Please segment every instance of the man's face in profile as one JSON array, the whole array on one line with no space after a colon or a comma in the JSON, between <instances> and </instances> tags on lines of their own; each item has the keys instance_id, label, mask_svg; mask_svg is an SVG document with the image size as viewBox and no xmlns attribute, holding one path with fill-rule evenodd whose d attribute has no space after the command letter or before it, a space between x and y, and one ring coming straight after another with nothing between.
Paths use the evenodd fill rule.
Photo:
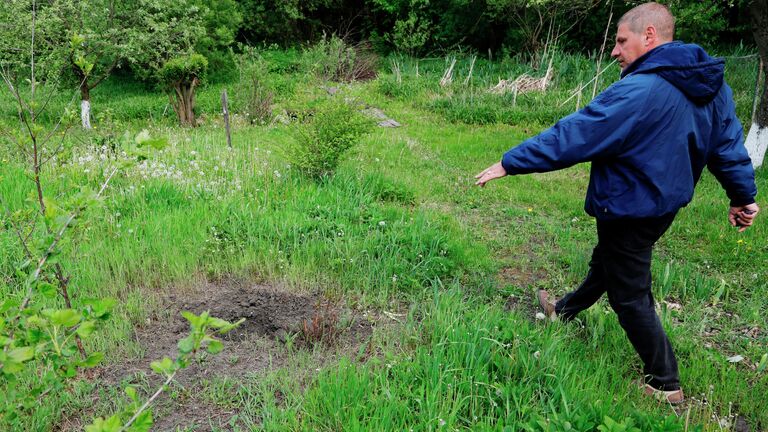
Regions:
<instances>
[{"instance_id":1,"label":"man's face in profile","mask_svg":"<svg viewBox=\"0 0 768 432\"><path fill-rule=\"evenodd\" d=\"M645 35L632 32L627 23L621 23L617 29L616 44L610 55L618 61L622 70L623 70L637 59L648 51L647 47L648 45Z\"/></svg>"}]
</instances>

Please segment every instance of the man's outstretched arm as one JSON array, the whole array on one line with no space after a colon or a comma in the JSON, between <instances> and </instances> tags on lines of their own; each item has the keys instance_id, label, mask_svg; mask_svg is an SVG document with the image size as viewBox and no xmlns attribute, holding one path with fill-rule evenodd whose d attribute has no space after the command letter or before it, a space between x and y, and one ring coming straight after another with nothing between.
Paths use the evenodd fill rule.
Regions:
<instances>
[{"instance_id":1,"label":"man's outstretched arm","mask_svg":"<svg viewBox=\"0 0 768 432\"><path fill-rule=\"evenodd\" d=\"M632 130L648 94L646 86L638 80L625 79L609 87L587 106L581 110L563 118L553 126L538 135L528 139L505 153L501 161L490 166L476 176L476 185L483 186L489 181L511 174L521 174L559 170L581 162L612 157L621 153L626 138Z\"/></svg>"}]
</instances>

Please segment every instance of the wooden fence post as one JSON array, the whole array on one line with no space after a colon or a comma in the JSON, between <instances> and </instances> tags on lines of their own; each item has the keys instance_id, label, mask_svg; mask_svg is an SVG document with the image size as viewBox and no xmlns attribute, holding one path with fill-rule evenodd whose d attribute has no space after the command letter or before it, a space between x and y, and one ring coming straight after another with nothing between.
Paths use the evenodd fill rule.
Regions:
<instances>
[{"instance_id":1,"label":"wooden fence post","mask_svg":"<svg viewBox=\"0 0 768 432\"><path fill-rule=\"evenodd\" d=\"M232 146L230 128L229 114L228 103L228 98L226 89L224 89L222 93L221 97L225 127L228 146L231 150Z\"/></svg>"}]
</instances>

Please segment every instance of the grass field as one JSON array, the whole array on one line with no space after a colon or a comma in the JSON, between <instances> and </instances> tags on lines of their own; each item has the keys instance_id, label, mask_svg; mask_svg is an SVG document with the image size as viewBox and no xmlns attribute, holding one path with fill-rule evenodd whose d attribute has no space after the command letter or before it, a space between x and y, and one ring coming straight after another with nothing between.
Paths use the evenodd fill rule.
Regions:
<instances>
[{"instance_id":1,"label":"grass field","mask_svg":"<svg viewBox=\"0 0 768 432\"><path fill-rule=\"evenodd\" d=\"M322 87L338 86L336 96L377 107L404 126L373 129L345 159L333 177L315 181L300 174L286 158L286 148L295 137L295 121L251 125L243 114L248 90L242 83L211 84L200 91L201 127L184 130L173 125L173 112L155 89L115 78L93 91L96 130L73 130L56 159L42 172L47 195L63 202L79 187L97 188L113 167L123 166L126 132L130 138L144 127L170 144L147 159L119 170L105 196L62 247L74 298L112 296L120 301L114 317L87 348L107 353L103 367L28 412L23 430L76 430L127 403L120 384L132 383L145 396L157 387L146 362L161 357L165 347L148 343L170 329L172 313L191 304L210 307L214 314L240 287L261 286L253 293L287 300L264 310L277 311L270 319L293 316L292 304L306 304L310 314L299 318L295 325L259 328L225 343L222 364L205 357L160 398L154 414L159 430L529 431L768 430L768 230L761 220L741 235L726 223L727 199L714 178L706 172L689 204L656 247L653 271L658 310L678 355L687 402L682 408L647 399L631 383L641 377L641 364L604 299L573 324L535 320L535 289L547 288L558 296L575 287L584 275L595 239L594 221L582 211L589 169L586 164L553 173L517 176L473 188L475 174L499 159L502 153L576 108L576 98L561 106L574 89L594 76L594 62L586 57L557 54L553 87L545 93L496 96L485 92L501 78L544 73L524 62L477 62L464 85L472 60L460 57L452 85L440 87L447 60L394 58L384 61L378 79L353 85L322 82L297 52L262 52L263 84L274 93L274 113L285 120L330 95ZM4 142L0 194L11 213L27 207L33 184L17 151ZM24 252L7 222L0 233L0 291L3 296L19 296L16 270ZM735 87L738 114L747 125L752 108L754 62L729 60L726 78ZM228 149L217 107L219 91L227 87L237 115L233 121L233 149ZM319 343L308 340L300 318L321 320L328 331ZM2 124L14 125L15 111L3 94ZM56 94L49 108L60 113L72 95ZM617 65L603 75L598 88L604 88L619 74ZM758 190L768 187L768 173L757 170ZM591 85L583 91L582 106L591 98Z\"/></svg>"}]
</instances>

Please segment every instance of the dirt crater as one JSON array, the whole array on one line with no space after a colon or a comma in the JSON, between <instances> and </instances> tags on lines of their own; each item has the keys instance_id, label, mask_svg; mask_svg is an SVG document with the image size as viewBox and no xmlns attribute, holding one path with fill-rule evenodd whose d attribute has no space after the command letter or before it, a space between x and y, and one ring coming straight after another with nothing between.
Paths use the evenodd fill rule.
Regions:
<instances>
[{"instance_id":1,"label":"dirt crater","mask_svg":"<svg viewBox=\"0 0 768 432\"><path fill-rule=\"evenodd\" d=\"M244 379L266 373L286 365L291 354L284 343L290 339L295 349L310 349L312 371L333 363L343 356L354 358L369 345L376 321L371 314L347 308L331 301L319 293L297 292L279 285L268 285L239 280L225 279L198 284L193 287L170 290L160 301L160 305L147 321L135 329L133 336L143 354L98 368L95 375L107 386L122 386L133 383L147 392L155 389L162 380L150 370L150 362L167 357L176 358L178 340L189 334L189 323L181 315L182 310L199 314L207 310L211 316L231 321L245 318L245 322L222 338L224 345L224 351L217 355L200 354L197 359L177 375L177 384L182 386L187 394L202 393L206 382L218 378ZM229 422L238 412L216 406L200 398L185 398L173 400L163 395L154 410L163 415L156 420L153 432L189 428L198 431L229 429ZM322 331L334 331L324 335Z\"/></svg>"}]
</instances>

